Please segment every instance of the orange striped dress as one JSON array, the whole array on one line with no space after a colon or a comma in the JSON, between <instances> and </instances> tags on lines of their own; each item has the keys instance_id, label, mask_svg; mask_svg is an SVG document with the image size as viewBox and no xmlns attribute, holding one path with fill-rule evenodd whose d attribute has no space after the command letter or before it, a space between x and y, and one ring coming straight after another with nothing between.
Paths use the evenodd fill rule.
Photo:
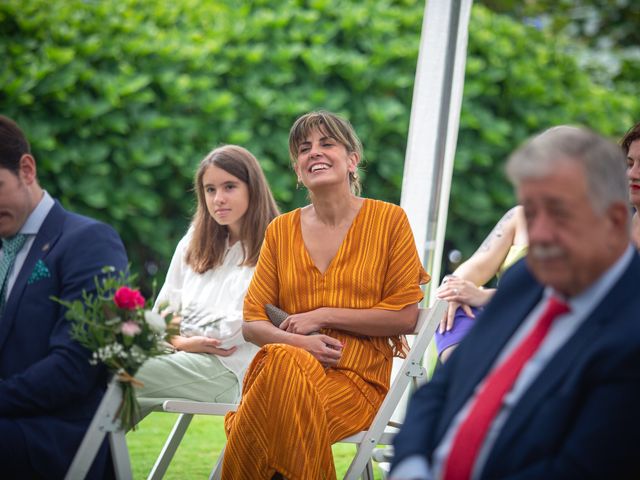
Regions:
<instances>
[{"instance_id":1,"label":"orange striped dress","mask_svg":"<svg viewBox=\"0 0 640 480\"><path fill-rule=\"evenodd\" d=\"M389 387L393 353L399 354L403 345L399 337L367 337L332 329L323 329L322 333L338 339L345 346L337 367L325 369L308 351L288 345L270 344L263 347L255 357L245 377L242 400L237 412L228 414L224 421L228 440L223 466L223 479L270 479L277 471L290 480L335 479L331 444L369 426ZM304 245L300 223L300 209L277 217L268 228L254 276L245 299L244 314L246 321L268 320L263 305L271 303L290 313L300 313L323 307L362 309L374 308L397 311L422 299L421 285L430 279L420 263L406 214L399 206L366 198L337 253L324 274L316 268Z\"/></svg>"}]
</instances>

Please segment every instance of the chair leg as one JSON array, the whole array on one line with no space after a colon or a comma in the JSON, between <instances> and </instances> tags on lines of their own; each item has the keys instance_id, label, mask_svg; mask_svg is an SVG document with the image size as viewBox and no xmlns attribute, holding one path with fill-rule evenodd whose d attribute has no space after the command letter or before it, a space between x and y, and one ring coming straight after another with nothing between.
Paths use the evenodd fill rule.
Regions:
<instances>
[{"instance_id":1,"label":"chair leg","mask_svg":"<svg viewBox=\"0 0 640 480\"><path fill-rule=\"evenodd\" d=\"M221 478L222 467L225 449L224 445L222 449L223 450L221 450L215 465L209 477L209 480L220 480Z\"/></svg>"},{"instance_id":2,"label":"chair leg","mask_svg":"<svg viewBox=\"0 0 640 480\"><path fill-rule=\"evenodd\" d=\"M116 477L117 480L127 480L131 479L132 472L128 448L126 443L125 432L121 429L113 432L110 432L108 436L110 445L112 458Z\"/></svg>"},{"instance_id":3,"label":"chair leg","mask_svg":"<svg viewBox=\"0 0 640 480\"><path fill-rule=\"evenodd\" d=\"M367 463L367 464L362 474L362 480L374 480L373 464L372 463L371 458Z\"/></svg>"},{"instance_id":4,"label":"chair leg","mask_svg":"<svg viewBox=\"0 0 640 480\"><path fill-rule=\"evenodd\" d=\"M164 445L162 450L155 463L147 479L148 480L158 480L163 478L176 451L186 432L190 423L193 418L193 414L180 414L180 415Z\"/></svg>"},{"instance_id":5,"label":"chair leg","mask_svg":"<svg viewBox=\"0 0 640 480\"><path fill-rule=\"evenodd\" d=\"M120 427L120 422L115 417L122 401L122 391L116 379L111 379L106 392L96 412L65 476L65 480L84 479L87 474L104 439L108 436L112 452L112 457L117 480L131 478L130 462L124 433Z\"/></svg>"},{"instance_id":6,"label":"chair leg","mask_svg":"<svg viewBox=\"0 0 640 480\"><path fill-rule=\"evenodd\" d=\"M365 473L371 464L371 457L373 450L376 445L375 442L364 440L362 443L358 444L356 454L345 475L345 480L354 480L360 476L364 477Z\"/></svg>"}]
</instances>

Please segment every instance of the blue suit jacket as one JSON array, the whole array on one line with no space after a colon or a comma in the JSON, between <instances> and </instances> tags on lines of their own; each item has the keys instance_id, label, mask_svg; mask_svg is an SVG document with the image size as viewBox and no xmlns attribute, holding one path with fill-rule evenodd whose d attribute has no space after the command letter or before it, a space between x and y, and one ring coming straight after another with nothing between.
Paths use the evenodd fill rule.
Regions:
<instances>
[{"instance_id":1,"label":"blue suit jacket","mask_svg":"<svg viewBox=\"0 0 640 480\"><path fill-rule=\"evenodd\" d=\"M498 437L482 473L482 479L535 479L640 478L640 262L635 252L631 264L603 301L593 311L580 329L555 355L513 409ZM507 341L541 297L543 290L521 260L504 276L497 293L466 338L430 382L417 391L410 403L403 428L396 437L394 466L412 454L425 455L429 461L455 415L463 406L487 372Z\"/></svg>"},{"instance_id":2,"label":"blue suit jacket","mask_svg":"<svg viewBox=\"0 0 640 480\"><path fill-rule=\"evenodd\" d=\"M66 211L56 202L50 211L37 235L9 296L0 324L0 417L15 421L22 432L27 445L32 472L24 472L24 477L41 476L48 478L62 478L68 468L104 392L106 374L105 369L89 365L90 354L69 337L69 323L65 320L63 307L51 300L51 295L67 300L79 298L84 290L95 290L94 279L105 265L111 265L122 271L127 268L127 258L123 245L115 230L104 224ZM51 275L28 281L38 260L43 261ZM104 448L92 472L99 473L105 468L106 452Z\"/></svg>"}]
</instances>

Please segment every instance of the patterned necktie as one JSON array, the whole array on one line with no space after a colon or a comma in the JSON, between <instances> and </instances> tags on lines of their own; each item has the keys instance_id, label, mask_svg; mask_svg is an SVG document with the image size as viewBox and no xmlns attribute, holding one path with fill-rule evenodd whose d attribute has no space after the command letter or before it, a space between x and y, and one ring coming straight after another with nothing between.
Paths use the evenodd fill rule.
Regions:
<instances>
[{"instance_id":1,"label":"patterned necktie","mask_svg":"<svg viewBox=\"0 0 640 480\"><path fill-rule=\"evenodd\" d=\"M554 297L550 297L545 310L532 330L494 371L490 373L454 437L445 468L444 480L466 480L470 479L479 453L491 424L500 410L504 396L510 391L525 364L537 350L547 334L554 319L558 316L571 311L567 305Z\"/></svg>"},{"instance_id":2,"label":"patterned necktie","mask_svg":"<svg viewBox=\"0 0 640 480\"><path fill-rule=\"evenodd\" d=\"M7 281L18 252L21 250L28 236L21 233L9 238L2 239L2 249L3 253L2 258L0 261L0 313L3 309L6 301Z\"/></svg>"}]
</instances>

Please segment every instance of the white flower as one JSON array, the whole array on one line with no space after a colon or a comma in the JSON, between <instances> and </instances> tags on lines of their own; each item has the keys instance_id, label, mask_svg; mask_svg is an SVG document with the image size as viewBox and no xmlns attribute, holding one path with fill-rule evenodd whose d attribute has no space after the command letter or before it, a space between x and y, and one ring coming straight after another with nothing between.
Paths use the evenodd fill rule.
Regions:
<instances>
[{"instance_id":1,"label":"white flower","mask_svg":"<svg viewBox=\"0 0 640 480\"><path fill-rule=\"evenodd\" d=\"M162 333L166 330L166 325L164 319L159 314L152 311L144 311L144 317L146 322L152 330L158 333Z\"/></svg>"},{"instance_id":2,"label":"white flower","mask_svg":"<svg viewBox=\"0 0 640 480\"><path fill-rule=\"evenodd\" d=\"M97 359L103 362L107 362L111 360L119 357L124 352L124 348L120 344L116 343L111 343L99 348L93 355L95 359Z\"/></svg>"},{"instance_id":3,"label":"white flower","mask_svg":"<svg viewBox=\"0 0 640 480\"><path fill-rule=\"evenodd\" d=\"M132 361L139 365L143 364L148 357L145 351L137 345L133 345L129 352L128 360Z\"/></svg>"}]
</instances>

